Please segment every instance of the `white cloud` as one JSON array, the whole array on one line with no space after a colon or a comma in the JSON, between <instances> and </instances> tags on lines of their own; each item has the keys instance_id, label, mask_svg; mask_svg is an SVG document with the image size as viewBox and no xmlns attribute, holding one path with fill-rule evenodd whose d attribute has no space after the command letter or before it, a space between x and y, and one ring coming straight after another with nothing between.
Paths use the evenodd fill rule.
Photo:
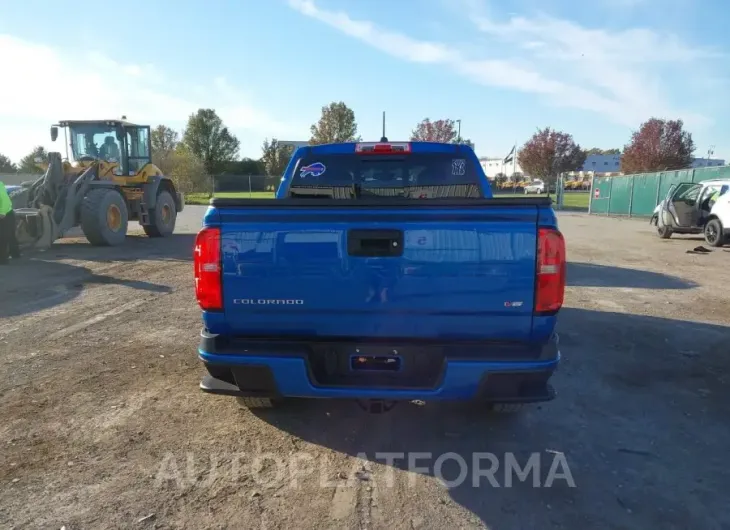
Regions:
<instances>
[{"instance_id":1,"label":"white cloud","mask_svg":"<svg viewBox=\"0 0 730 530\"><path fill-rule=\"evenodd\" d=\"M242 91L220 77L203 86L175 83L167 79L167 73L149 64L121 63L98 52L78 54L0 34L0 71L13 73L0 83L0 152L17 161L35 145L59 148L50 142L47 126L61 119L99 119L126 115L131 121L153 125L162 123L181 128L188 116L200 108L214 108L233 132L251 130L263 136L291 136L305 128L274 119Z\"/></svg>"},{"instance_id":2,"label":"white cloud","mask_svg":"<svg viewBox=\"0 0 730 530\"><path fill-rule=\"evenodd\" d=\"M539 94L555 105L582 109L599 113L620 124L634 127L652 115L683 118L690 126L708 125L708 118L690 111L674 109L666 100L661 81L649 67L689 62L709 55L709 51L690 48L673 35L663 35L644 29L634 29L616 33L583 28L571 22L543 16L536 19L513 16L507 23L495 23L488 15L488 6L478 0L462 0L456 4L468 13L473 23L486 35L510 44L510 57L471 58L455 47L443 43L422 41L378 27L369 21L355 20L345 13L325 10L318 7L313 0L289 0L290 7L388 54L411 62L438 64L449 68L479 84Z\"/></svg>"},{"instance_id":3,"label":"white cloud","mask_svg":"<svg viewBox=\"0 0 730 530\"><path fill-rule=\"evenodd\" d=\"M522 47L526 49L535 49L542 48L546 46L546 43L541 41L528 41L523 43L522 42Z\"/></svg>"},{"instance_id":4,"label":"white cloud","mask_svg":"<svg viewBox=\"0 0 730 530\"><path fill-rule=\"evenodd\" d=\"M441 63L451 59L451 50L441 44L414 40L400 34L384 30L375 26L371 22L354 20L345 13L321 10L310 0L290 0L289 5L303 14L318 20L387 53L409 61L423 63Z\"/></svg>"},{"instance_id":5,"label":"white cloud","mask_svg":"<svg viewBox=\"0 0 730 530\"><path fill-rule=\"evenodd\" d=\"M618 112L629 125L653 115L680 116L691 125L700 126L707 124L707 119L692 111L675 109L669 102L666 88L671 84L683 85L682 78L673 73L666 75L666 67L672 66L684 69L699 62L720 55L711 50L690 47L674 35L661 33L645 28L635 28L618 31L585 28L573 22L542 15L532 18L514 16L506 22L497 22L483 15L473 14L471 20L482 32L513 45L520 45L538 38L543 45L529 49L527 59L542 71L551 71L575 84L579 83L596 93L604 94L619 106L610 113Z\"/></svg>"},{"instance_id":6,"label":"white cloud","mask_svg":"<svg viewBox=\"0 0 730 530\"><path fill-rule=\"evenodd\" d=\"M577 59L586 55L601 59L608 59L625 64L686 62L720 56L711 50L690 47L681 41L676 35L659 33L645 28L635 28L617 31L584 28L573 22L542 15L532 18L514 16L506 22L497 22L485 16L474 14L470 18L482 32L512 40L537 39L552 48L551 52L556 58Z\"/></svg>"}]
</instances>

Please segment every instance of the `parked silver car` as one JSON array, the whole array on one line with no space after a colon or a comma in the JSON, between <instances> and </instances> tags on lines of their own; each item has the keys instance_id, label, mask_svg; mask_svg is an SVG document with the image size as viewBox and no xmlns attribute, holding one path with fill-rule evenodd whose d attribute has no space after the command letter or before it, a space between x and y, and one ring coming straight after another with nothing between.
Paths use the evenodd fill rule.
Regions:
<instances>
[{"instance_id":1,"label":"parked silver car","mask_svg":"<svg viewBox=\"0 0 730 530\"><path fill-rule=\"evenodd\" d=\"M537 179L528 185L524 187L524 194L544 194L546 191L546 186L542 180Z\"/></svg>"}]
</instances>

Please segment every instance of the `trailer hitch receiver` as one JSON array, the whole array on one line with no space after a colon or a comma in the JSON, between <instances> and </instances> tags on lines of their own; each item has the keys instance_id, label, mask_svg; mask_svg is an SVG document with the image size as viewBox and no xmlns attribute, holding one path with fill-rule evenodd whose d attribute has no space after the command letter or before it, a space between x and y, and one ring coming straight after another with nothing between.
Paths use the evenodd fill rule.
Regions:
<instances>
[{"instance_id":1,"label":"trailer hitch receiver","mask_svg":"<svg viewBox=\"0 0 730 530\"><path fill-rule=\"evenodd\" d=\"M397 405L397 401L386 400L372 399L370 400L358 400L357 402L360 407L367 412L374 414L379 414L383 413L388 412L393 409Z\"/></svg>"}]
</instances>

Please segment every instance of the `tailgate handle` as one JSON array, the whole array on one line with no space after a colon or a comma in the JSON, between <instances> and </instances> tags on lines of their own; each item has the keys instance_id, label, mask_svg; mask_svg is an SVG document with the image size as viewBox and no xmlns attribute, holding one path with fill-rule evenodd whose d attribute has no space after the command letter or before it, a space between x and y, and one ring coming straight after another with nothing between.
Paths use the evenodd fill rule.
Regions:
<instances>
[{"instance_id":1,"label":"tailgate handle","mask_svg":"<svg viewBox=\"0 0 730 530\"><path fill-rule=\"evenodd\" d=\"M403 250L403 231L399 230L377 229L357 229L348 231L348 253L350 256L373 257L398 257L402 256Z\"/></svg>"}]
</instances>

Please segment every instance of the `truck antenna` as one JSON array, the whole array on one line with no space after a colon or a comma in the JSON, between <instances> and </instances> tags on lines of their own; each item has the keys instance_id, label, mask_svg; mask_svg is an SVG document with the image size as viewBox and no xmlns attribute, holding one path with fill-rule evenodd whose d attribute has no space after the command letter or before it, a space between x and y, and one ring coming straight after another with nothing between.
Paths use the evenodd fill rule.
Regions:
<instances>
[{"instance_id":1,"label":"truck antenna","mask_svg":"<svg viewBox=\"0 0 730 530\"><path fill-rule=\"evenodd\" d=\"M382 136L380 141L383 142L388 142L388 140L386 136L385 119L385 111L383 111L382 116Z\"/></svg>"}]
</instances>

